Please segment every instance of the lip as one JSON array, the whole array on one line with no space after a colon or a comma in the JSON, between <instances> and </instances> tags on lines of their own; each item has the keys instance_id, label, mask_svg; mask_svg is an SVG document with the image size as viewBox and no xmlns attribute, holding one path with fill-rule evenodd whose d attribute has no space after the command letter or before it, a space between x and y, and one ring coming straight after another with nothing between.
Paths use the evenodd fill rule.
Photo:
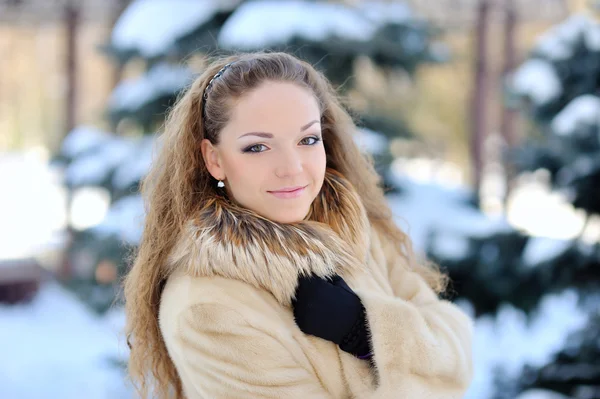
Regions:
<instances>
[{"instance_id":1,"label":"lip","mask_svg":"<svg viewBox=\"0 0 600 399\"><path fill-rule=\"evenodd\" d=\"M274 191L267 191L271 194L278 198L283 199L297 198L298 197L304 192L307 186L297 186L293 187L285 187L281 189Z\"/></svg>"}]
</instances>

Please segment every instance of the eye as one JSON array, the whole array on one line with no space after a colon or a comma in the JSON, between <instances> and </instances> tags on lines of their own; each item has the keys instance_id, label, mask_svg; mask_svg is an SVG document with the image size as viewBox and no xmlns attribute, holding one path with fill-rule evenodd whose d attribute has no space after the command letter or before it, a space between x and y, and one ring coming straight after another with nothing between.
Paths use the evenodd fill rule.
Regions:
<instances>
[{"instance_id":1,"label":"eye","mask_svg":"<svg viewBox=\"0 0 600 399\"><path fill-rule=\"evenodd\" d=\"M304 145L314 145L318 143L321 139L320 137L314 136L308 136L310 137L306 137L301 140L300 143Z\"/></svg>"},{"instance_id":2,"label":"eye","mask_svg":"<svg viewBox=\"0 0 600 399\"><path fill-rule=\"evenodd\" d=\"M243 149L244 154L245 153L259 153L265 151L267 148L267 146L263 144L255 144Z\"/></svg>"}]
</instances>

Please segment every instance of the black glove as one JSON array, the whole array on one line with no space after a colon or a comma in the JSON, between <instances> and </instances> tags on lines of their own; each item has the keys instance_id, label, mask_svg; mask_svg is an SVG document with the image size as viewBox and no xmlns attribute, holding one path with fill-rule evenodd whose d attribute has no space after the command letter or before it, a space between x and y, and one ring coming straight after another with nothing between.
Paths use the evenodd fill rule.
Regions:
<instances>
[{"instance_id":1,"label":"black glove","mask_svg":"<svg viewBox=\"0 0 600 399\"><path fill-rule=\"evenodd\" d=\"M366 311L360 299L340 276L335 276L325 279L312 275L305 277L300 277L296 291L296 296L292 303L294 316L297 324L304 333L316 336L335 343L344 351L359 357L366 357L370 352L370 344L367 329Z\"/></svg>"}]
</instances>

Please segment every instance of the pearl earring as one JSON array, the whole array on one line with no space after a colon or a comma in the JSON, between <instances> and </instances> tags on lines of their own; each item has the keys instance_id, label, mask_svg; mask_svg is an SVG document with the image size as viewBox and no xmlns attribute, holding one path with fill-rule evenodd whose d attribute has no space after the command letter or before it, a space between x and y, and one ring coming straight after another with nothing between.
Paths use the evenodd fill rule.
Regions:
<instances>
[{"instance_id":1,"label":"pearl earring","mask_svg":"<svg viewBox=\"0 0 600 399\"><path fill-rule=\"evenodd\" d=\"M219 180L217 186L217 187L222 188L225 186L224 182L221 180Z\"/></svg>"}]
</instances>

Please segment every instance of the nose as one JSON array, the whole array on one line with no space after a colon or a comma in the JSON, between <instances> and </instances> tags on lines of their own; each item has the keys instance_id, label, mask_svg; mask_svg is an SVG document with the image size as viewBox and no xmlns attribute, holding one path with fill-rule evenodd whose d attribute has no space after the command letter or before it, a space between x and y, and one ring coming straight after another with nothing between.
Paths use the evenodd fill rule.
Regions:
<instances>
[{"instance_id":1,"label":"nose","mask_svg":"<svg viewBox=\"0 0 600 399\"><path fill-rule=\"evenodd\" d=\"M299 174L303 171L303 164L301 156L294 150L289 150L287 151L282 151L277 161L275 169L275 175L280 178L286 178L293 177Z\"/></svg>"}]
</instances>

